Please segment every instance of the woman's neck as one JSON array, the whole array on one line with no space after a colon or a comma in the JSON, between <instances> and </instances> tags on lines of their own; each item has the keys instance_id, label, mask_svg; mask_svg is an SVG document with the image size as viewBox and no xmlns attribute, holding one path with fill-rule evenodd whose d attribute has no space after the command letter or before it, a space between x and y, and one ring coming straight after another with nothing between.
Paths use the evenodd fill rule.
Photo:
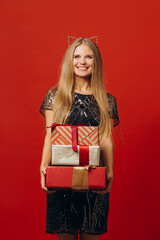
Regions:
<instances>
[{"instance_id":1,"label":"woman's neck","mask_svg":"<svg viewBox=\"0 0 160 240\"><path fill-rule=\"evenodd\" d=\"M75 79L74 83L73 90L74 91L81 93L91 93L90 77L86 78L84 78L76 76Z\"/></svg>"}]
</instances>

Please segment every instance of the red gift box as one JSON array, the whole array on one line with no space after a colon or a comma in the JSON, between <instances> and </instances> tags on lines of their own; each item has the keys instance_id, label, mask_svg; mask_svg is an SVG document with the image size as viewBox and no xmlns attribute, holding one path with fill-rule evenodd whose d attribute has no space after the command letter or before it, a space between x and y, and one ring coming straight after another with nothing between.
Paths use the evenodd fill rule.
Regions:
<instances>
[{"instance_id":1,"label":"red gift box","mask_svg":"<svg viewBox=\"0 0 160 240\"><path fill-rule=\"evenodd\" d=\"M97 167L93 168L85 167L70 167L66 166L60 167L52 166L48 166L46 170L46 186L50 189L79 189L83 190L92 189L105 189L106 187L106 168L104 167Z\"/></svg>"}]
</instances>

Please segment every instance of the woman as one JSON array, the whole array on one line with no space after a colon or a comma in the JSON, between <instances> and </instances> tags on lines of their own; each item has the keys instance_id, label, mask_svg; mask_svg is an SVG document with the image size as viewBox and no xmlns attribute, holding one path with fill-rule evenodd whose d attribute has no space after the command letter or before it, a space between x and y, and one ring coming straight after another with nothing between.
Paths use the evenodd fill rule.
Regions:
<instances>
[{"instance_id":1,"label":"woman","mask_svg":"<svg viewBox=\"0 0 160 240\"><path fill-rule=\"evenodd\" d=\"M63 60L61 73L58 88L52 88L47 93L40 108L40 112L46 117L46 126L50 126L53 122L62 123L67 123L73 125L80 123L93 126L99 126L100 136L101 161L100 166L106 166L107 182L107 188L103 190L84 192L79 192L70 190L62 191L49 191L45 185L45 179L46 167L50 165L51 157L51 129L46 127L46 133L40 169L41 177L41 184L42 188L47 194L47 214L46 233L57 233L60 240L74 240L78 239L78 232L81 240L91 239L98 240L100 235L107 232L107 224L109 205L109 193L113 179L113 153L112 128L119 123L116 100L112 95L106 92L103 80L102 67L102 61L100 52L96 44L88 38L77 38L70 46L67 50Z\"/></svg>"}]
</instances>

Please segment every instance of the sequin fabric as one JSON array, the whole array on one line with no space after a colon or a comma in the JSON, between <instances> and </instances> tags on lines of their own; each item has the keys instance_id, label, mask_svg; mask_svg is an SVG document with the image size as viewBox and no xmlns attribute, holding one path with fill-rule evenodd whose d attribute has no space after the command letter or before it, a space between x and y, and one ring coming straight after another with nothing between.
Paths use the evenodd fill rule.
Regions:
<instances>
[{"instance_id":1,"label":"sequin fabric","mask_svg":"<svg viewBox=\"0 0 160 240\"><path fill-rule=\"evenodd\" d=\"M68 123L73 125L75 124L84 122L88 125L96 126L99 125L99 116L100 114L98 105L96 101L93 96L94 95L85 95L74 92L73 93L73 102L69 117L69 121ZM54 103L54 99L57 91L56 87L55 89L51 89L47 92L39 110L42 115L45 116L44 111L47 110L52 110ZM112 95L108 93L107 94L107 98L109 103L109 107L108 111L110 116L114 121L114 126L118 125L119 123L119 118L117 108L117 103L116 98Z\"/></svg>"},{"instance_id":2,"label":"sequin fabric","mask_svg":"<svg viewBox=\"0 0 160 240\"><path fill-rule=\"evenodd\" d=\"M99 194L91 191L87 192L80 192L69 190L63 191L57 191L53 193L46 194L47 202L46 227L46 233L52 233L50 234L61 233L69 233L76 234L82 232L95 235L99 235L107 232L107 226L109 207L109 193L103 194ZM73 101L68 120L68 124L74 125L80 123L85 123L86 125L97 126L99 125L99 118L100 114L98 105L93 95L85 95L73 92ZM46 94L44 99L40 107L40 113L45 117L45 110L52 110L57 89L50 89ZM118 115L116 98L107 92L107 96L109 104L109 113L110 117L114 119L114 126L119 125L119 117ZM104 166L102 160L100 162L100 166Z\"/></svg>"}]
</instances>

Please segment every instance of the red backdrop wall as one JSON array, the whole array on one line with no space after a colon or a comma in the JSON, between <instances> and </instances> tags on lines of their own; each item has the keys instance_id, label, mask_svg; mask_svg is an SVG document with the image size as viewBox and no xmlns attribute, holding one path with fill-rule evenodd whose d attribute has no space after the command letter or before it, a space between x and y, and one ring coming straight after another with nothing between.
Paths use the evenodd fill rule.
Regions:
<instances>
[{"instance_id":1,"label":"red backdrop wall","mask_svg":"<svg viewBox=\"0 0 160 240\"><path fill-rule=\"evenodd\" d=\"M38 111L45 94L58 80L60 63L67 47L67 35L89 37L97 35L99 39L99 47L103 57L105 81L108 92L117 98L120 123L114 130L115 145L114 152L114 182L110 197L110 208L108 228L108 233L104 234L101 239L115 240L119 239L128 240L142 240L159 239L159 203L160 199L159 188L159 137L158 133L159 127L159 72L158 68L160 48L158 1L141 0L137 1L123 0L101 1L63 1L43 0L13 1L8 0L0 2L0 64L1 86L1 122L0 126L1 132L1 172L0 176L1 182L0 215L0 236L2 240L17 239L57 239L57 235L45 234L46 196L40 187L39 169L45 132L45 121Z\"/></svg>"}]
</instances>

